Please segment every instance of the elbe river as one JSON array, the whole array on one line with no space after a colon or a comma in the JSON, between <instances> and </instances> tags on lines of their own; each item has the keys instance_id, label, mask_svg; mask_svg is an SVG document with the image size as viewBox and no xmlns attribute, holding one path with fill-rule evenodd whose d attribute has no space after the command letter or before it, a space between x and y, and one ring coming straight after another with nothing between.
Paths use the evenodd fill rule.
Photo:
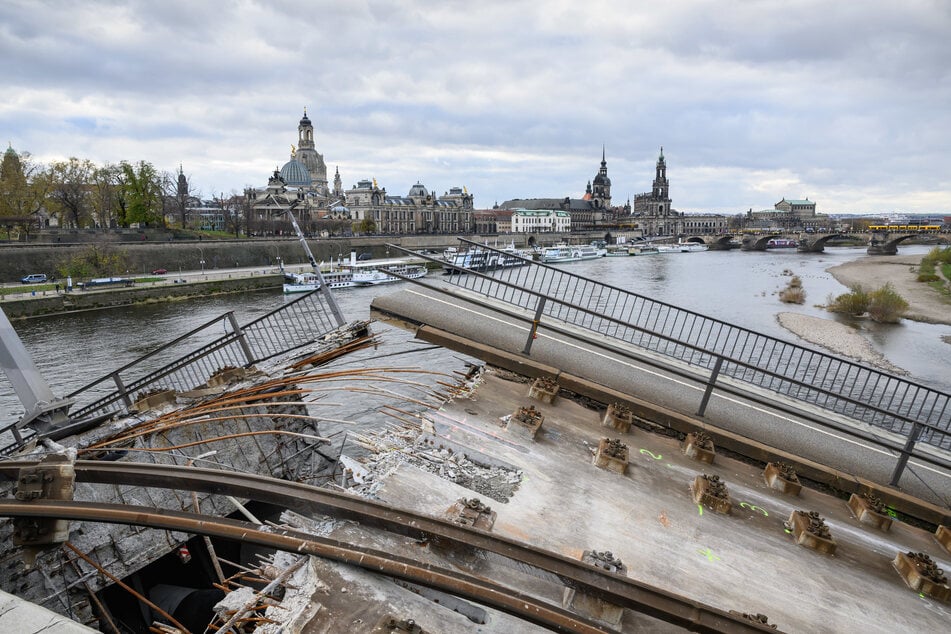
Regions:
<instances>
[{"instance_id":1,"label":"elbe river","mask_svg":"<svg viewBox=\"0 0 951 634\"><path fill-rule=\"evenodd\" d=\"M829 267L866 256L864 248L827 248L823 254L797 254L794 249L763 252L716 251L601 259L562 265L571 272L775 337L803 343L776 322L777 312L794 312L838 320L860 328L872 345L895 365L909 372L909 379L951 393L951 349L940 337L951 334L951 326L931 325L905 320L896 325L877 324L866 320L851 321L831 314L816 305L847 290L826 272ZM286 300L278 290L119 308L17 321L13 326L57 396L62 396L231 309L243 324L279 306ZM373 324L374 331L383 335L383 345L371 355L392 355L394 365L436 368L460 357L451 351L433 351L421 342L414 341L411 334L383 324ZM370 302L376 295L398 292L407 282L373 287L345 289L334 291L347 320L368 319ZM5 376L0 373L0 426L7 426L22 415L23 409ZM782 304L777 294L790 280L785 270L801 277L807 298L804 305ZM901 247L902 254L925 254L929 247ZM429 278L439 281L440 273L431 271Z\"/></svg>"}]
</instances>

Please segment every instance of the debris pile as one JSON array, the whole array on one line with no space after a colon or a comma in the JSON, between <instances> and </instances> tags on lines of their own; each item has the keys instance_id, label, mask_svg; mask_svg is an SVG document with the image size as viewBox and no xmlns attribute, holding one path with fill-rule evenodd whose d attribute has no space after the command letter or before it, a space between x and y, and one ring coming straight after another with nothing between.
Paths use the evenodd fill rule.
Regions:
<instances>
[{"instance_id":1,"label":"debris pile","mask_svg":"<svg viewBox=\"0 0 951 634\"><path fill-rule=\"evenodd\" d=\"M522 480L522 471L479 463L466 455L446 447L434 447L421 440L419 428L401 427L381 430L356 437L356 442L370 453L360 459L367 473L351 490L367 497L375 497L383 486L385 478L403 464L408 464L460 485L499 502L507 502L514 494Z\"/></svg>"}]
</instances>

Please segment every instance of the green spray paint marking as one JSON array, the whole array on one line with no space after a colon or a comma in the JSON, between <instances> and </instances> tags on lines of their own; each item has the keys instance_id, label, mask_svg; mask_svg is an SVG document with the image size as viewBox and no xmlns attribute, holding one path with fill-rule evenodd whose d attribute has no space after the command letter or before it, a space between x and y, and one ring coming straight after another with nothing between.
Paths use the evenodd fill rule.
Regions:
<instances>
[{"instance_id":1,"label":"green spray paint marking","mask_svg":"<svg viewBox=\"0 0 951 634\"><path fill-rule=\"evenodd\" d=\"M642 454L646 455L650 455L653 459L658 460L662 459L662 454L656 454L656 455L652 452L646 449L641 449L638 451Z\"/></svg>"},{"instance_id":2,"label":"green spray paint marking","mask_svg":"<svg viewBox=\"0 0 951 634\"><path fill-rule=\"evenodd\" d=\"M712 562L715 561L719 561L721 558L713 554L711 548L707 548L702 550L698 550L697 552L707 557L708 561Z\"/></svg>"},{"instance_id":3,"label":"green spray paint marking","mask_svg":"<svg viewBox=\"0 0 951 634\"><path fill-rule=\"evenodd\" d=\"M698 504L699 515L702 516L703 514L703 508L701 504Z\"/></svg>"},{"instance_id":4,"label":"green spray paint marking","mask_svg":"<svg viewBox=\"0 0 951 634\"><path fill-rule=\"evenodd\" d=\"M746 508L753 511L757 511L761 513L768 518L768 512L760 507L746 503L747 502L743 502L739 505L743 508Z\"/></svg>"}]
</instances>

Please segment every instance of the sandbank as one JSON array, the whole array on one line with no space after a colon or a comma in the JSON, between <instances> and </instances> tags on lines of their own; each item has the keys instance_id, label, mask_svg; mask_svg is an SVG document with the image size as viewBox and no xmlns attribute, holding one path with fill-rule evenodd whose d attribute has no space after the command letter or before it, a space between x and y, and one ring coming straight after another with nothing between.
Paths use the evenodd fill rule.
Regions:
<instances>
[{"instance_id":1,"label":"sandbank","mask_svg":"<svg viewBox=\"0 0 951 634\"><path fill-rule=\"evenodd\" d=\"M894 374L908 374L908 372L892 364L879 352L874 349L869 341L853 328L832 320L796 313L784 312L776 315L780 325L805 340L825 348L837 354L851 358Z\"/></svg>"},{"instance_id":2,"label":"sandbank","mask_svg":"<svg viewBox=\"0 0 951 634\"><path fill-rule=\"evenodd\" d=\"M923 255L897 255L893 256L868 256L829 268L828 272L838 281L846 286L861 284L866 290L874 290L890 282L895 291L909 303L909 308L904 318L922 322L951 325L951 301L929 285L915 281Z\"/></svg>"}]
</instances>

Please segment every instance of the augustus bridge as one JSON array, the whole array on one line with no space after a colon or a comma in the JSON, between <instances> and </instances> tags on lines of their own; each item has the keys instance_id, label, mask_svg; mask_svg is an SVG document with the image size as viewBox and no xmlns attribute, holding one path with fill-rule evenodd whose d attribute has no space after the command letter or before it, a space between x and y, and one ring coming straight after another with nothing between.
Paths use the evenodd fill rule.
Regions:
<instances>
[{"instance_id":1,"label":"augustus bridge","mask_svg":"<svg viewBox=\"0 0 951 634\"><path fill-rule=\"evenodd\" d=\"M770 240L777 239L795 240L798 244L797 251L803 253L821 253L830 241L846 240L866 243L868 247L867 251L869 255L894 255L898 253L898 244L913 239L920 239L925 235L917 231L890 232L886 231L871 231L873 232L850 233L833 232L829 233L795 233L791 234L778 232L725 234L716 236L691 236L685 241L705 244L712 250L729 250L737 247L745 251L767 251ZM947 233L927 235L936 243L947 244L949 240Z\"/></svg>"}]
</instances>

